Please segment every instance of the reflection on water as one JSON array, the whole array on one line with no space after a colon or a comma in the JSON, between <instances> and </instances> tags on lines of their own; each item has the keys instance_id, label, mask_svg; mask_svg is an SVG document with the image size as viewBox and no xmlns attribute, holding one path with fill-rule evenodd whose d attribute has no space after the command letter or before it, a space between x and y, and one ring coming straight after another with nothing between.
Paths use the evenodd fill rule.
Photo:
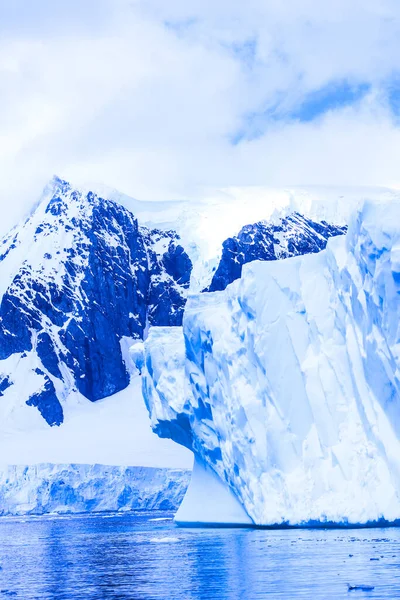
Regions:
<instances>
[{"instance_id":1,"label":"reflection on water","mask_svg":"<svg viewBox=\"0 0 400 600\"><path fill-rule=\"evenodd\" d=\"M311 530L179 529L169 520L154 520L154 514L127 515L8 519L0 519L0 599L12 597L27 600L109 600L190 600L194 599L221 600L285 599L302 598L317 600L348 598L400 598L400 530L395 528L360 530ZM348 592L347 584L375 586L372 591L355 590Z\"/></svg>"}]
</instances>

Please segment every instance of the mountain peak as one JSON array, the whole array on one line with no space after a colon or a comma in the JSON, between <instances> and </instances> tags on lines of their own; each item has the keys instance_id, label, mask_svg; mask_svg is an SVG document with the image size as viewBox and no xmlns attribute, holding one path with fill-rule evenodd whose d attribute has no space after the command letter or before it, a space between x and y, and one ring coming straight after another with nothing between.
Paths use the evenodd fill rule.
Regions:
<instances>
[{"instance_id":1,"label":"mountain peak","mask_svg":"<svg viewBox=\"0 0 400 600\"><path fill-rule=\"evenodd\" d=\"M65 180L64 180L57 175L55 173L49 183L49 186L53 187L54 192L59 190L63 193L69 191L72 187L70 183Z\"/></svg>"},{"instance_id":2,"label":"mountain peak","mask_svg":"<svg viewBox=\"0 0 400 600\"><path fill-rule=\"evenodd\" d=\"M192 266L175 232L156 230L140 227L134 215L120 204L100 198L92 192L75 189L66 181L55 176L49 185L44 198L29 219L0 244L0 280L4 287L0 311L0 381L7 381L7 397L12 405L18 403L24 412L35 406L50 425L59 425L63 419L62 403L71 392L78 393L93 401L109 396L125 388L129 384L130 367L123 351L127 343L142 338L148 322L157 325L180 325ZM24 390L18 388L25 380L29 384ZM19 373L14 372L16 360Z\"/></svg>"}]
</instances>

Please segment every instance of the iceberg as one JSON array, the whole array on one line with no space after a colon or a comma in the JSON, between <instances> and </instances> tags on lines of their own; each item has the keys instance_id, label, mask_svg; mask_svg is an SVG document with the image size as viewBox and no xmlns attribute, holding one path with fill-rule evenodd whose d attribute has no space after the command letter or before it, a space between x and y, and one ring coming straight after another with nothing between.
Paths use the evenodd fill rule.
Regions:
<instances>
[{"instance_id":1,"label":"iceberg","mask_svg":"<svg viewBox=\"0 0 400 600\"><path fill-rule=\"evenodd\" d=\"M204 503L212 505L217 516L223 512L225 491L235 500L239 522L267 526L338 525L347 526L397 522L400 515L400 202L383 203L366 202L350 221L348 234L331 238L322 252L270 262L255 261L244 265L241 277L219 292L190 294L181 328L152 327L141 353L136 349L136 360L142 364L143 391L154 431L161 437L169 437L194 452L197 465L178 521L197 523L215 521L213 514L203 508ZM219 487L207 482L218 479ZM203 501L197 499L200 487Z\"/></svg>"}]
</instances>

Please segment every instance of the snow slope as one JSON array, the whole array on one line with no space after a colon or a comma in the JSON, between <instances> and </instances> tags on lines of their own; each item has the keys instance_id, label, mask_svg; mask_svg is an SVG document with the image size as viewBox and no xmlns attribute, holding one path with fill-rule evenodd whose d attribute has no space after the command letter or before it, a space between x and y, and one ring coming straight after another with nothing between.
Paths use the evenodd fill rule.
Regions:
<instances>
[{"instance_id":1,"label":"snow slope","mask_svg":"<svg viewBox=\"0 0 400 600\"><path fill-rule=\"evenodd\" d=\"M0 470L8 464L19 465L32 465L44 463L66 464L71 463L154 467L191 469L193 462L192 453L169 440L161 440L152 432L148 412L143 401L140 377L135 376L126 389L112 396L93 403L76 392L70 396L65 404L65 419L61 427L49 427L37 412L35 422L30 413L25 422L17 423L10 418L2 419L0 427Z\"/></svg>"},{"instance_id":2,"label":"snow slope","mask_svg":"<svg viewBox=\"0 0 400 600\"><path fill-rule=\"evenodd\" d=\"M253 262L244 266L242 277L222 291L209 294L192 294L186 307L183 327L174 329L174 340L165 328L153 328L146 342L143 358L144 390L154 430L193 450L199 463L212 470L232 492L253 522L260 525L360 524L400 520L400 301L400 203L393 200L389 203L366 203L351 221L348 234L329 239L326 250L319 253L270 262ZM200 521L198 507L195 503L185 509L185 521Z\"/></svg>"}]
</instances>

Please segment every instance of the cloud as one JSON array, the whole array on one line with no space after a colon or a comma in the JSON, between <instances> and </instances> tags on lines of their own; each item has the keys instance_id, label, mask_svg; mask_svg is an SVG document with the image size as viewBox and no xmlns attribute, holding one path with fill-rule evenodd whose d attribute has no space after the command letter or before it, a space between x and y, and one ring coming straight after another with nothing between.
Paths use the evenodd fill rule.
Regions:
<instances>
[{"instance_id":1,"label":"cloud","mask_svg":"<svg viewBox=\"0 0 400 600\"><path fill-rule=\"evenodd\" d=\"M55 3L50 0L0 0L0 207L2 211L1 234L30 207L53 172L77 182L92 181L108 184L138 198L163 199L200 195L205 187L245 185L331 184L382 185L399 182L399 101L400 9L397 0L334 0L328 3L317 0L264 1L156 0L67 0Z\"/></svg>"}]
</instances>

